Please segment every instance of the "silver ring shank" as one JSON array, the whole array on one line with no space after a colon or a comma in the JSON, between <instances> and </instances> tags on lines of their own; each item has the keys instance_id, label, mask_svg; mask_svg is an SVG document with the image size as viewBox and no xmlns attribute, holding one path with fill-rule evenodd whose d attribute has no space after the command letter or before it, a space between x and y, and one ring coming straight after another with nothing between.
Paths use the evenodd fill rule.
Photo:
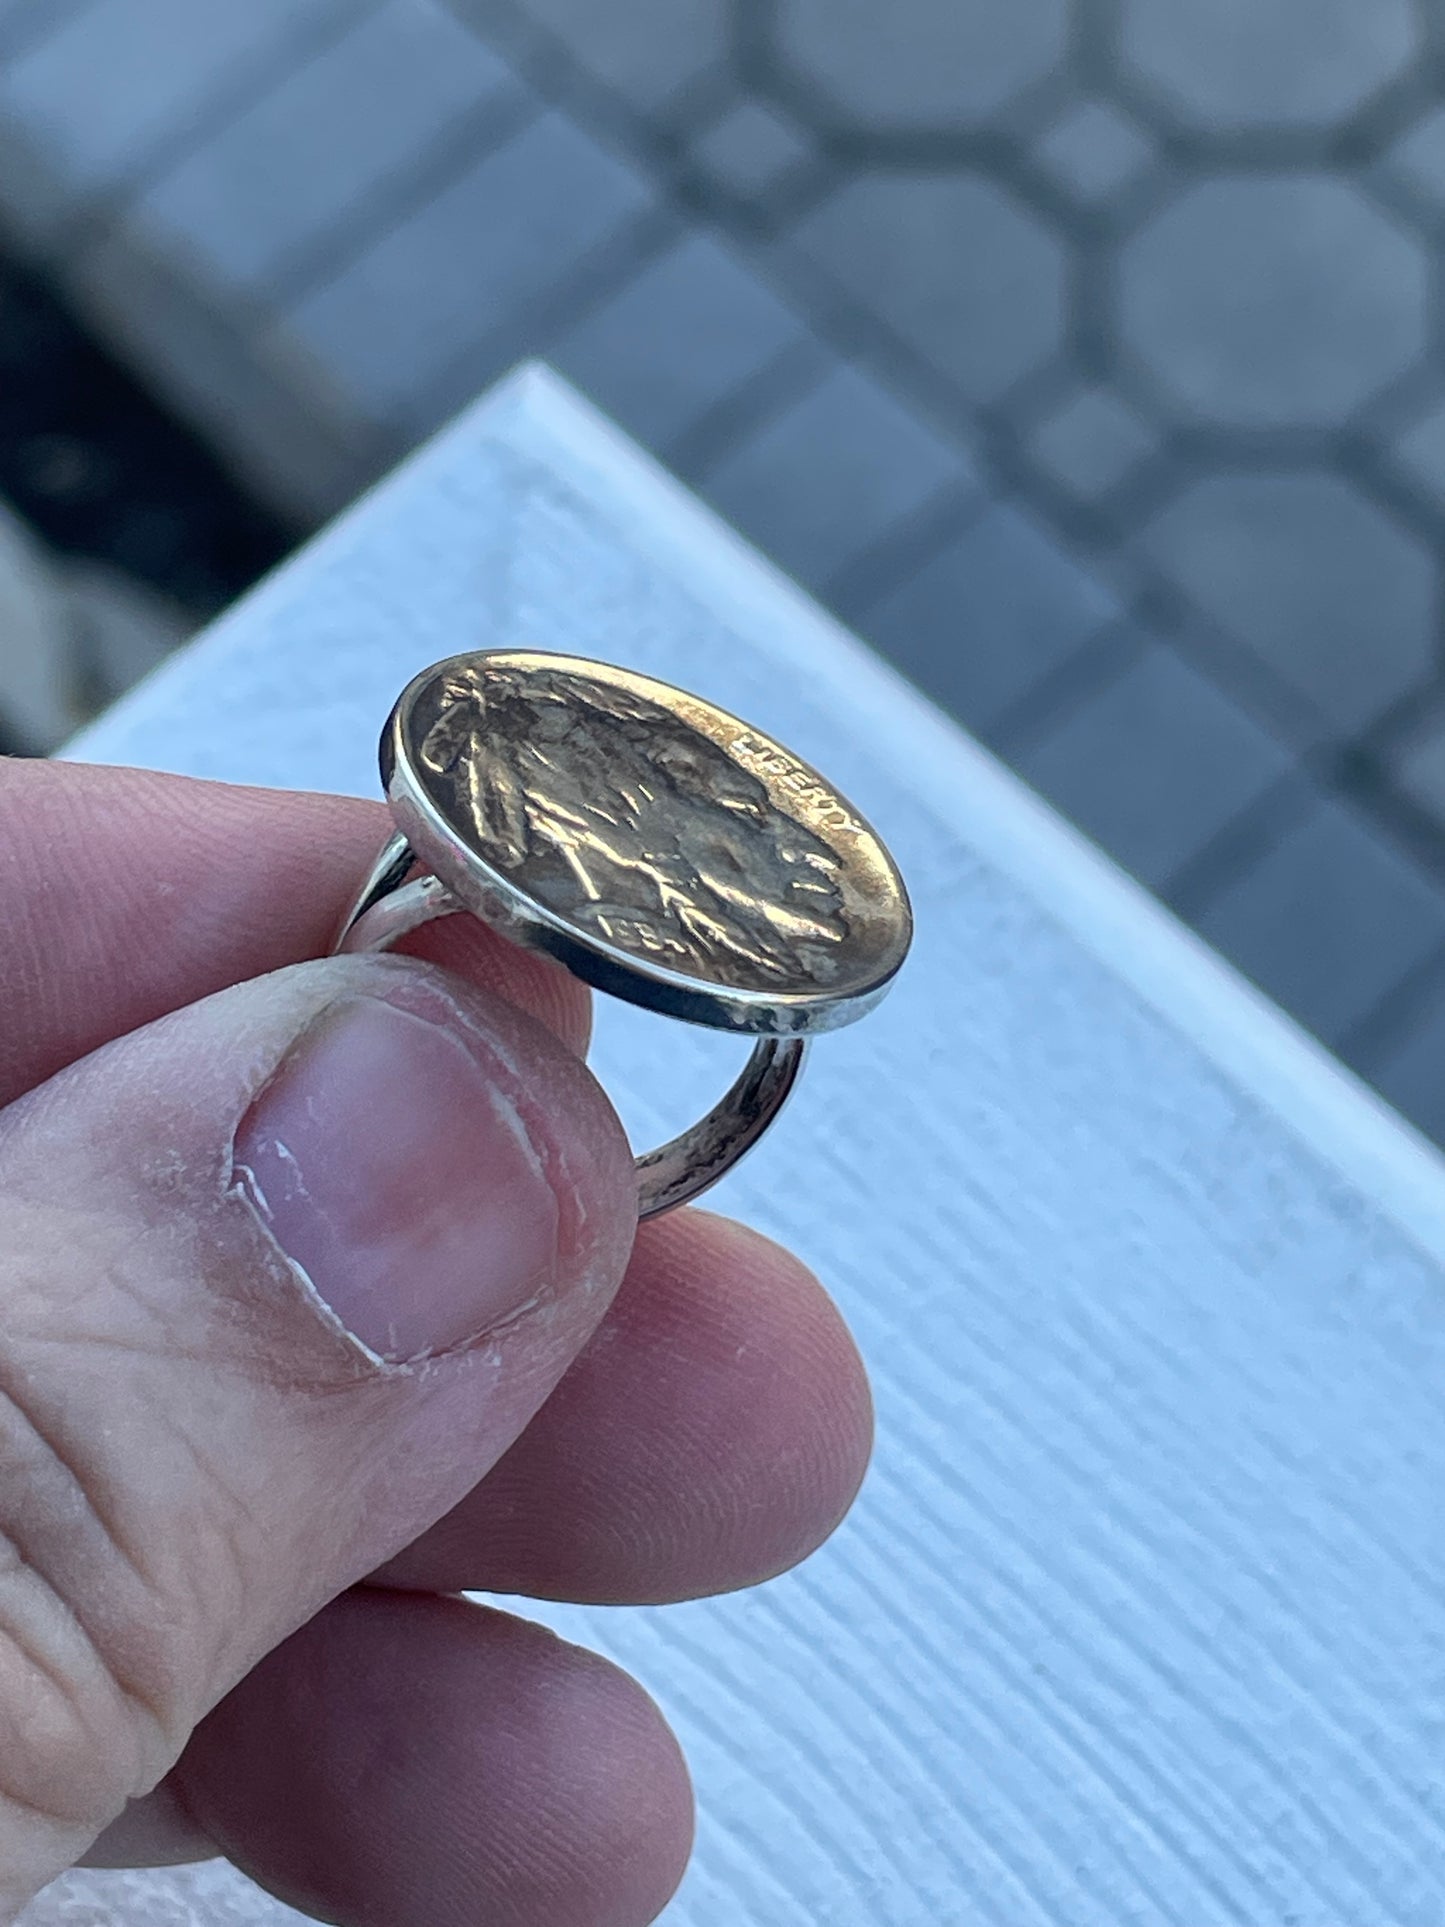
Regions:
<instances>
[{"instance_id":1,"label":"silver ring shank","mask_svg":"<svg viewBox=\"0 0 1445 1927\"><path fill-rule=\"evenodd\" d=\"M806 1039L765 1037L758 1040L741 1075L712 1111L679 1137L636 1159L640 1221L656 1217L694 1199L718 1181L756 1143L782 1108L800 1073L806 1049ZM404 835L390 838L363 884L333 947L333 954L385 951L426 923L463 911L463 907L436 877L428 875L406 881L416 861Z\"/></svg>"}]
</instances>

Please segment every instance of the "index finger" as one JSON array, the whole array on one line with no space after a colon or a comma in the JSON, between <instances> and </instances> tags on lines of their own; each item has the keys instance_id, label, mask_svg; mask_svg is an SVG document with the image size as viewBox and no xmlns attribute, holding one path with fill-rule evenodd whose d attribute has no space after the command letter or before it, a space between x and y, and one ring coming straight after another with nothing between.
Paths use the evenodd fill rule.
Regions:
<instances>
[{"instance_id":1,"label":"index finger","mask_svg":"<svg viewBox=\"0 0 1445 1927\"><path fill-rule=\"evenodd\" d=\"M327 795L252 789L138 770L0 760L0 1105L107 1041L234 983L327 951L357 885L393 826L382 803ZM419 932L405 947L451 967L537 1017L581 1053L589 1035L590 1005L586 989L548 959L516 948L469 917L456 917Z\"/></svg>"}]
</instances>

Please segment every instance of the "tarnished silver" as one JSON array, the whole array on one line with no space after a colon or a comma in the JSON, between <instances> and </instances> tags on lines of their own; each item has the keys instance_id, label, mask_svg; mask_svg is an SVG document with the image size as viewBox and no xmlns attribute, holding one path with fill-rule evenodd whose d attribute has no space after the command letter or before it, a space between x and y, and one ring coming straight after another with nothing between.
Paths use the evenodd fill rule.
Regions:
<instances>
[{"instance_id":1,"label":"tarnished silver","mask_svg":"<svg viewBox=\"0 0 1445 1927\"><path fill-rule=\"evenodd\" d=\"M721 1177L766 1129L797 1080L808 1036L857 1020L884 996L909 947L912 922L904 886L881 841L852 806L780 745L702 699L627 670L546 652L501 649L454 658L422 673L403 692L381 737L381 774L397 829L361 885L335 948L382 951L428 921L466 910L518 943L549 953L589 985L657 1012L759 1038L741 1076L713 1112L681 1137L637 1160L641 1217L655 1216L693 1198Z\"/></svg>"}]
</instances>

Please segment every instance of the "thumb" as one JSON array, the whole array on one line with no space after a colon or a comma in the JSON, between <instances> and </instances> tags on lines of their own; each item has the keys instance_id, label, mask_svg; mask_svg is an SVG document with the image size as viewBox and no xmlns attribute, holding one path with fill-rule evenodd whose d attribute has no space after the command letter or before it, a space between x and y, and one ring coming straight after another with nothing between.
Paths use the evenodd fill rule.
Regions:
<instances>
[{"instance_id":1,"label":"thumb","mask_svg":"<svg viewBox=\"0 0 1445 1927\"><path fill-rule=\"evenodd\" d=\"M351 957L304 965L229 990L104 1047L0 1113L0 1893L0 1919L81 1854L128 1800L150 1790L176 1759L192 1726L269 1648L447 1512L508 1447L581 1348L609 1302L630 1251L637 1207L630 1158L618 1123L584 1067L528 1017L424 965L396 957Z\"/></svg>"}]
</instances>

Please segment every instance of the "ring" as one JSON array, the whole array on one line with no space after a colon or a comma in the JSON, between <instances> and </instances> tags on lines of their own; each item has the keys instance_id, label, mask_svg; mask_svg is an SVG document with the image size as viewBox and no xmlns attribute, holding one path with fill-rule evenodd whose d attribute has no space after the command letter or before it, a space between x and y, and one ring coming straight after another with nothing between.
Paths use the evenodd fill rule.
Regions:
<instances>
[{"instance_id":1,"label":"ring","mask_svg":"<svg viewBox=\"0 0 1445 1927\"><path fill-rule=\"evenodd\" d=\"M809 1037L860 1019L885 996L911 945L912 919L905 887L883 843L853 806L774 740L699 697L631 671L573 656L508 648L459 655L423 671L402 692L381 735L381 777L396 828L359 889L333 950L380 952L431 920L466 911L518 944L547 953L592 988L683 1021L758 1038L742 1075L711 1113L676 1139L636 1160L640 1218L652 1218L694 1198L718 1180L765 1132L795 1084Z\"/></svg>"}]
</instances>

